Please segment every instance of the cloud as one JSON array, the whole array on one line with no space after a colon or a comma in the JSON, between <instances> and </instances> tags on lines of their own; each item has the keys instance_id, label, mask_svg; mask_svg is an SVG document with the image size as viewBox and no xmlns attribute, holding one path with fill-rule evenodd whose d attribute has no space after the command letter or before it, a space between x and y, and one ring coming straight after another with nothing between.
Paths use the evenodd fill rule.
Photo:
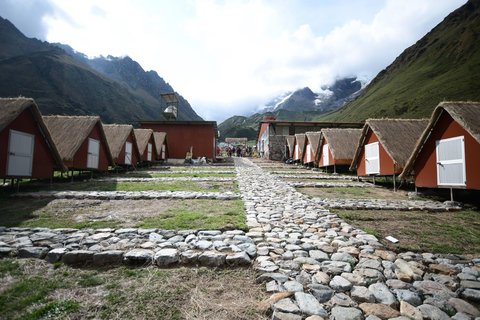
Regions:
<instances>
[{"instance_id":1,"label":"cloud","mask_svg":"<svg viewBox=\"0 0 480 320\"><path fill-rule=\"evenodd\" d=\"M0 3L0 12L2 17L9 20L28 37L34 37L38 39L45 40L47 35L48 29L43 20L45 16L54 14L55 9L51 2L47 0L43 1L27 0L29 1L7 0L2 0Z\"/></svg>"},{"instance_id":2,"label":"cloud","mask_svg":"<svg viewBox=\"0 0 480 320\"><path fill-rule=\"evenodd\" d=\"M98 0L69 1L59 0L0 0L0 9L24 34L53 42L63 42L92 57L100 55L129 56L140 63L145 70L154 70L190 102L195 110L206 120L222 120L234 114L246 114L259 105L284 92L307 86L315 91L339 78L355 75L372 77L389 64L406 48L422 37L449 13L463 4L467 0L385 0L381 1L359 0L344 1L234 0L225 1L213 0L156 1Z\"/></svg>"}]
</instances>

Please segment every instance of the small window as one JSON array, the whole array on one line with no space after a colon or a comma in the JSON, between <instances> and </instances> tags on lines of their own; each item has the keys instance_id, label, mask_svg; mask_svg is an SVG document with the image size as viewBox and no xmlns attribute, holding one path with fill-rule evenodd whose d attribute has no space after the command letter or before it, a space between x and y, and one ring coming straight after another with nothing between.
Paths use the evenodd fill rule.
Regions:
<instances>
[{"instance_id":1,"label":"small window","mask_svg":"<svg viewBox=\"0 0 480 320\"><path fill-rule=\"evenodd\" d=\"M89 138L88 148L87 163L87 167L90 168L94 169L98 169L99 160L99 156L100 142L97 140Z\"/></svg>"},{"instance_id":2,"label":"small window","mask_svg":"<svg viewBox=\"0 0 480 320\"><path fill-rule=\"evenodd\" d=\"M464 137L462 136L446 139L436 141L437 177L437 184L440 186L466 186L465 158L464 143Z\"/></svg>"},{"instance_id":3,"label":"small window","mask_svg":"<svg viewBox=\"0 0 480 320\"><path fill-rule=\"evenodd\" d=\"M306 151L307 155L306 156L307 160L306 162L308 163L312 161L311 158L311 145L309 145L311 144L307 145Z\"/></svg>"},{"instance_id":4,"label":"small window","mask_svg":"<svg viewBox=\"0 0 480 320\"><path fill-rule=\"evenodd\" d=\"M132 164L132 143L131 143L127 141L125 144L125 164Z\"/></svg>"},{"instance_id":5,"label":"small window","mask_svg":"<svg viewBox=\"0 0 480 320\"><path fill-rule=\"evenodd\" d=\"M329 149L328 144L324 145L323 144L322 154L323 162L323 166L329 166Z\"/></svg>"},{"instance_id":6,"label":"small window","mask_svg":"<svg viewBox=\"0 0 480 320\"><path fill-rule=\"evenodd\" d=\"M150 143L148 143L147 156L147 161L152 161L152 144Z\"/></svg>"},{"instance_id":7,"label":"small window","mask_svg":"<svg viewBox=\"0 0 480 320\"><path fill-rule=\"evenodd\" d=\"M373 143L365 145L365 164L366 174L377 174L380 172L379 151L379 145L378 141Z\"/></svg>"}]
</instances>

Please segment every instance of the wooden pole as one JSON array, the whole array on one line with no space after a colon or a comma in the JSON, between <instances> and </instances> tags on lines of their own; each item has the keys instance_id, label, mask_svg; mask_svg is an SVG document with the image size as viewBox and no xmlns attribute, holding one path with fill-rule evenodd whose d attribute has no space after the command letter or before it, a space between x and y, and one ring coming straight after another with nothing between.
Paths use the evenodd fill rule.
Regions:
<instances>
[{"instance_id":1,"label":"wooden pole","mask_svg":"<svg viewBox=\"0 0 480 320\"><path fill-rule=\"evenodd\" d=\"M395 172L393 175L393 180L394 192L396 192L396 181Z\"/></svg>"},{"instance_id":2,"label":"wooden pole","mask_svg":"<svg viewBox=\"0 0 480 320\"><path fill-rule=\"evenodd\" d=\"M454 201L453 192L453 188L450 188L450 191L451 201Z\"/></svg>"}]
</instances>

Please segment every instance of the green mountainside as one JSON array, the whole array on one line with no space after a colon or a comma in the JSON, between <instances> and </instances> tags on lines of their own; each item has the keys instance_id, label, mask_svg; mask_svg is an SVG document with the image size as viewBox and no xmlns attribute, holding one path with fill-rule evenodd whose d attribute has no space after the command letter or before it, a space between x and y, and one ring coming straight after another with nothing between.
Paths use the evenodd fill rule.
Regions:
<instances>
[{"instance_id":1,"label":"green mountainside","mask_svg":"<svg viewBox=\"0 0 480 320\"><path fill-rule=\"evenodd\" d=\"M414 45L408 48L389 66L375 77L359 97L342 107L319 118L328 121L362 121L368 118L429 118L434 108L442 101L448 100L471 101L480 101L480 1L475 0L469 2L449 15L438 25Z\"/></svg>"},{"instance_id":2,"label":"green mountainside","mask_svg":"<svg viewBox=\"0 0 480 320\"><path fill-rule=\"evenodd\" d=\"M26 37L12 24L7 20L0 17L0 84L0 97L16 97L21 96L34 98L43 115L99 115L104 123L124 123L136 125L135 120L163 120L160 98L161 86L164 82L156 73L145 73L137 63L130 59L124 61L134 66L135 74L142 82L136 86L116 81L95 70L68 54L63 50L48 43ZM180 109L179 114L180 120L203 120L192 110L187 114ZM152 87L147 91L146 86Z\"/></svg>"},{"instance_id":3,"label":"green mountainside","mask_svg":"<svg viewBox=\"0 0 480 320\"><path fill-rule=\"evenodd\" d=\"M278 120L299 121L361 122L368 118L429 118L434 108L442 101L449 100L472 101L480 101L480 0L471 0L464 5L450 14L438 25L415 44L407 49L389 66L377 75L356 99L333 111L327 113L315 112L302 113L302 120L297 120L295 113L282 115ZM252 123L248 126L256 130L259 121L264 115L255 115L246 119L244 123ZM243 128L241 124L237 124L231 132L231 137L240 137L233 135ZM228 119L218 127L223 128Z\"/></svg>"}]
</instances>

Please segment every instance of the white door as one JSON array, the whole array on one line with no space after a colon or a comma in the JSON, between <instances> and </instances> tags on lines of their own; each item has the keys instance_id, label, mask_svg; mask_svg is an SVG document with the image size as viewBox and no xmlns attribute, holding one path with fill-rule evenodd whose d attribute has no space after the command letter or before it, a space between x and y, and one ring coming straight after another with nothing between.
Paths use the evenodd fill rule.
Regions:
<instances>
[{"instance_id":1,"label":"white door","mask_svg":"<svg viewBox=\"0 0 480 320\"><path fill-rule=\"evenodd\" d=\"M9 143L8 157L7 164L7 176L32 176L32 170L34 147L34 140L35 136L31 134L26 133L13 130L10 130Z\"/></svg>"},{"instance_id":2,"label":"white door","mask_svg":"<svg viewBox=\"0 0 480 320\"><path fill-rule=\"evenodd\" d=\"M161 154L162 159L166 159L165 156L165 145L162 145L162 156Z\"/></svg>"},{"instance_id":3,"label":"white door","mask_svg":"<svg viewBox=\"0 0 480 320\"><path fill-rule=\"evenodd\" d=\"M465 158L464 143L464 137L462 136L436 141L437 176L437 182L439 186L466 186Z\"/></svg>"},{"instance_id":4,"label":"white door","mask_svg":"<svg viewBox=\"0 0 480 320\"><path fill-rule=\"evenodd\" d=\"M324 145L323 146L322 154L323 162L323 166L328 166L329 164L329 149L328 144Z\"/></svg>"},{"instance_id":5,"label":"white door","mask_svg":"<svg viewBox=\"0 0 480 320\"><path fill-rule=\"evenodd\" d=\"M306 151L307 153L307 163L308 163L312 161L311 158L311 145L307 145Z\"/></svg>"},{"instance_id":6,"label":"white door","mask_svg":"<svg viewBox=\"0 0 480 320\"><path fill-rule=\"evenodd\" d=\"M380 172L379 167L380 167L379 158L379 142L375 142L370 144L365 145L365 162L366 174L377 174Z\"/></svg>"},{"instance_id":7,"label":"white door","mask_svg":"<svg viewBox=\"0 0 480 320\"><path fill-rule=\"evenodd\" d=\"M88 146L87 165L88 168L98 169L99 157L100 142L97 140L89 138Z\"/></svg>"},{"instance_id":8,"label":"white door","mask_svg":"<svg viewBox=\"0 0 480 320\"><path fill-rule=\"evenodd\" d=\"M147 161L152 161L152 144L150 143L148 143L147 157Z\"/></svg>"},{"instance_id":9,"label":"white door","mask_svg":"<svg viewBox=\"0 0 480 320\"><path fill-rule=\"evenodd\" d=\"M297 145L295 145L295 151L294 160L298 160L299 158L299 146Z\"/></svg>"},{"instance_id":10,"label":"white door","mask_svg":"<svg viewBox=\"0 0 480 320\"><path fill-rule=\"evenodd\" d=\"M132 164L132 143L126 141L125 146L125 164Z\"/></svg>"}]
</instances>

